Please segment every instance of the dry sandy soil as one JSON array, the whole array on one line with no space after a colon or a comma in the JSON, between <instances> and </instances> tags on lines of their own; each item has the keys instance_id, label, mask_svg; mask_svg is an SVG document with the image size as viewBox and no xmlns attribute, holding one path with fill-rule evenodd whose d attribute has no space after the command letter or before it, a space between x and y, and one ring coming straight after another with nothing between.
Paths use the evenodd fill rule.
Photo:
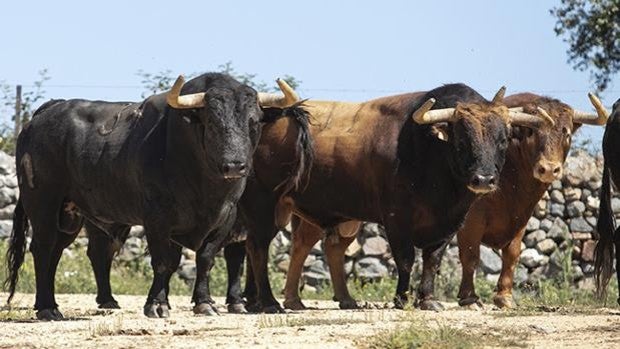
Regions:
<instances>
[{"instance_id":1,"label":"dry sandy soil","mask_svg":"<svg viewBox=\"0 0 620 349\"><path fill-rule=\"evenodd\" d=\"M338 310L335 303L324 301L306 301L307 305L318 308L314 310L275 315L229 315L223 311L220 317L201 317L192 315L188 297L175 297L171 298L172 314L171 319L147 319L142 314L143 296L117 296L123 310L105 311L96 309L93 295L58 295L57 299L61 310L69 320L58 322L40 322L29 319L35 314L30 310L35 296L28 294L17 294L13 305L22 309L12 313L5 310L0 311L0 348L85 348L89 347L122 348L212 348L219 347L298 348L345 348L362 346L379 333L392 329L409 327L411 322L435 327L442 326L466 330L480 337L480 347L488 346L484 336L511 336L523 347L557 348L580 347L620 348L620 312L617 308L592 310L581 312L547 309L531 312L504 312L486 307L483 311L462 310L448 303L448 310L438 313L384 309L370 309L351 311ZM0 294L2 302L6 299L6 294Z\"/></svg>"}]
</instances>

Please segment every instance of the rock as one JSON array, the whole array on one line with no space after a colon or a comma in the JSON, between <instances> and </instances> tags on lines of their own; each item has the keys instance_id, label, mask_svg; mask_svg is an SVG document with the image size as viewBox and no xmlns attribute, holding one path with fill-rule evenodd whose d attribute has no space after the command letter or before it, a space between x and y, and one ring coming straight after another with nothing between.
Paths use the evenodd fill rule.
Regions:
<instances>
[{"instance_id":1,"label":"rock","mask_svg":"<svg viewBox=\"0 0 620 349\"><path fill-rule=\"evenodd\" d=\"M523 241L526 247L531 248L535 247L537 243L545 239L546 235L544 231L542 230L537 230L528 234L524 237Z\"/></svg>"},{"instance_id":2,"label":"rock","mask_svg":"<svg viewBox=\"0 0 620 349\"><path fill-rule=\"evenodd\" d=\"M15 172L15 160L13 156L9 155L2 151L0 151L0 175L4 176L14 174Z\"/></svg>"},{"instance_id":3,"label":"rock","mask_svg":"<svg viewBox=\"0 0 620 349\"><path fill-rule=\"evenodd\" d=\"M304 262L304 267L310 267L314 262L317 258L315 255L311 254L309 254Z\"/></svg>"},{"instance_id":4,"label":"rock","mask_svg":"<svg viewBox=\"0 0 620 349\"><path fill-rule=\"evenodd\" d=\"M320 240L315 243L310 252L310 254L319 255L323 255L322 242L322 240Z\"/></svg>"},{"instance_id":5,"label":"rock","mask_svg":"<svg viewBox=\"0 0 620 349\"><path fill-rule=\"evenodd\" d=\"M387 241L383 238L379 236L375 236L367 239L366 240L362 247L362 250L365 256L383 256L389 252L389 246Z\"/></svg>"},{"instance_id":6,"label":"rock","mask_svg":"<svg viewBox=\"0 0 620 349\"><path fill-rule=\"evenodd\" d=\"M547 191L545 191L542 197L543 200L549 200L550 198L548 189Z\"/></svg>"},{"instance_id":7,"label":"rock","mask_svg":"<svg viewBox=\"0 0 620 349\"><path fill-rule=\"evenodd\" d=\"M551 200L555 203L565 204L565 200L564 196L561 191L556 189L556 190L551 191L550 196Z\"/></svg>"},{"instance_id":8,"label":"rock","mask_svg":"<svg viewBox=\"0 0 620 349\"><path fill-rule=\"evenodd\" d=\"M581 150L576 150L573 154L566 159L564 167L564 173L563 180L567 183L574 187L578 186L584 182L593 182L600 181L600 171L594 158L585 151ZM597 190L599 187L590 187L591 190Z\"/></svg>"},{"instance_id":9,"label":"rock","mask_svg":"<svg viewBox=\"0 0 620 349\"><path fill-rule=\"evenodd\" d=\"M540 221L540 229L546 232L548 232L553 225L553 221L547 218L546 218Z\"/></svg>"},{"instance_id":10,"label":"rock","mask_svg":"<svg viewBox=\"0 0 620 349\"><path fill-rule=\"evenodd\" d=\"M583 279L584 275L584 274L580 266L578 265L573 265L572 268L572 276L573 282L579 281L579 280Z\"/></svg>"},{"instance_id":11,"label":"rock","mask_svg":"<svg viewBox=\"0 0 620 349\"><path fill-rule=\"evenodd\" d=\"M374 223L365 223L363 227L362 228L362 236L367 237L372 237L381 235L383 231L382 227L378 224Z\"/></svg>"},{"instance_id":12,"label":"rock","mask_svg":"<svg viewBox=\"0 0 620 349\"><path fill-rule=\"evenodd\" d=\"M578 217L582 216L585 211L586 207L584 203L580 201L572 201L567 205L566 209L569 217Z\"/></svg>"},{"instance_id":13,"label":"rock","mask_svg":"<svg viewBox=\"0 0 620 349\"><path fill-rule=\"evenodd\" d=\"M6 187L2 187L1 189L0 187L0 207L4 207L10 204L14 204L16 200L14 198L14 189Z\"/></svg>"},{"instance_id":14,"label":"rock","mask_svg":"<svg viewBox=\"0 0 620 349\"><path fill-rule=\"evenodd\" d=\"M600 203L600 199L592 196L588 196L586 200L587 204L586 204L588 209L594 211L598 210Z\"/></svg>"},{"instance_id":15,"label":"rock","mask_svg":"<svg viewBox=\"0 0 620 349\"><path fill-rule=\"evenodd\" d=\"M589 263L581 263L580 266L582 270L585 275L591 275L594 273L595 269L593 264Z\"/></svg>"},{"instance_id":16,"label":"rock","mask_svg":"<svg viewBox=\"0 0 620 349\"><path fill-rule=\"evenodd\" d=\"M348 257L354 257L358 256L362 249L362 247L358 241L358 239L356 239L352 241L352 242L347 248L344 254Z\"/></svg>"},{"instance_id":17,"label":"rock","mask_svg":"<svg viewBox=\"0 0 620 349\"><path fill-rule=\"evenodd\" d=\"M572 218L570 224L570 228L571 232L580 232L591 233L593 230L592 226L582 217L578 217L576 218Z\"/></svg>"},{"instance_id":18,"label":"rock","mask_svg":"<svg viewBox=\"0 0 620 349\"><path fill-rule=\"evenodd\" d=\"M283 255L287 257L285 258L281 258L281 259L276 265L278 271L285 273L287 272L290 264L290 257L287 255Z\"/></svg>"},{"instance_id":19,"label":"rock","mask_svg":"<svg viewBox=\"0 0 620 349\"><path fill-rule=\"evenodd\" d=\"M593 195L591 190L585 188L581 190L583 191L582 192L580 200L584 202L586 202L588 197L593 196L595 197L595 195Z\"/></svg>"},{"instance_id":20,"label":"rock","mask_svg":"<svg viewBox=\"0 0 620 349\"><path fill-rule=\"evenodd\" d=\"M352 275L354 263L353 259L347 259L344 265L344 269L347 276L349 276L351 273Z\"/></svg>"},{"instance_id":21,"label":"rock","mask_svg":"<svg viewBox=\"0 0 620 349\"><path fill-rule=\"evenodd\" d=\"M143 226L132 226L130 230L129 236L133 236L140 237L144 236L144 230Z\"/></svg>"},{"instance_id":22,"label":"rock","mask_svg":"<svg viewBox=\"0 0 620 349\"><path fill-rule=\"evenodd\" d=\"M611 199L611 203L612 209L614 213L620 213L620 198L615 197Z\"/></svg>"},{"instance_id":23,"label":"rock","mask_svg":"<svg viewBox=\"0 0 620 349\"><path fill-rule=\"evenodd\" d=\"M317 259L310 266L307 271L303 273L304 278L307 284L311 286L320 286L328 282L329 282L330 276L327 266L325 262Z\"/></svg>"},{"instance_id":24,"label":"rock","mask_svg":"<svg viewBox=\"0 0 620 349\"><path fill-rule=\"evenodd\" d=\"M550 258L549 263L554 266L558 268L562 268L565 256L560 250L556 249L550 256Z\"/></svg>"},{"instance_id":25,"label":"rock","mask_svg":"<svg viewBox=\"0 0 620 349\"><path fill-rule=\"evenodd\" d=\"M491 274L499 273L502 268L502 262L501 257L496 254L492 249L486 246L482 245L480 247L480 266L484 273Z\"/></svg>"},{"instance_id":26,"label":"rock","mask_svg":"<svg viewBox=\"0 0 620 349\"><path fill-rule=\"evenodd\" d=\"M534 209L534 213L533 214L536 218L541 219L545 218L547 211L547 201L545 200L540 200L536 205Z\"/></svg>"},{"instance_id":27,"label":"rock","mask_svg":"<svg viewBox=\"0 0 620 349\"><path fill-rule=\"evenodd\" d=\"M362 278L373 279L379 279L385 277L389 275L387 267L377 258L373 257L365 257L355 262L355 268L357 276Z\"/></svg>"},{"instance_id":28,"label":"rock","mask_svg":"<svg viewBox=\"0 0 620 349\"><path fill-rule=\"evenodd\" d=\"M588 181L587 184L588 188L594 191L598 191L600 188L602 184L602 181L598 180L593 180L595 181Z\"/></svg>"},{"instance_id":29,"label":"rock","mask_svg":"<svg viewBox=\"0 0 620 349\"><path fill-rule=\"evenodd\" d=\"M541 241L536 244L536 250L537 250L541 253L548 255L550 254L557 249L557 245L554 241L553 239L548 238L546 239Z\"/></svg>"},{"instance_id":30,"label":"rock","mask_svg":"<svg viewBox=\"0 0 620 349\"><path fill-rule=\"evenodd\" d=\"M588 216L590 217L585 217L585 218L589 225L593 227L594 228L596 228L597 220L597 218L592 216Z\"/></svg>"},{"instance_id":31,"label":"rock","mask_svg":"<svg viewBox=\"0 0 620 349\"><path fill-rule=\"evenodd\" d=\"M540 220L534 217L530 217L527 223L526 227L526 231L533 231L539 229L540 225Z\"/></svg>"},{"instance_id":32,"label":"rock","mask_svg":"<svg viewBox=\"0 0 620 349\"><path fill-rule=\"evenodd\" d=\"M555 218L551 227L547 233L547 237L553 239L557 241L562 241L567 239L570 237L569 232L568 226L566 224L563 220L559 218Z\"/></svg>"},{"instance_id":33,"label":"rock","mask_svg":"<svg viewBox=\"0 0 620 349\"><path fill-rule=\"evenodd\" d=\"M576 245L572 246L571 257L573 259L579 259L581 256L581 248L582 247Z\"/></svg>"},{"instance_id":34,"label":"rock","mask_svg":"<svg viewBox=\"0 0 620 349\"><path fill-rule=\"evenodd\" d=\"M562 189L562 182L559 180L554 180L551 185L551 188L555 190L559 190Z\"/></svg>"},{"instance_id":35,"label":"rock","mask_svg":"<svg viewBox=\"0 0 620 349\"><path fill-rule=\"evenodd\" d=\"M521 252L520 259L521 263L527 267L530 268L534 268L539 266L543 260L544 258L538 252L538 251L532 248L527 248Z\"/></svg>"},{"instance_id":36,"label":"rock","mask_svg":"<svg viewBox=\"0 0 620 349\"><path fill-rule=\"evenodd\" d=\"M10 220L0 220L0 239L5 239L10 237L12 229L12 221Z\"/></svg>"},{"instance_id":37,"label":"rock","mask_svg":"<svg viewBox=\"0 0 620 349\"><path fill-rule=\"evenodd\" d=\"M195 260L196 258L196 253L190 249L184 248L182 252L184 257L189 260Z\"/></svg>"},{"instance_id":38,"label":"rock","mask_svg":"<svg viewBox=\"0 0 620 349\"><path fill-rule=\"evenodd\" d=\"M592 235L591 233L573 232L575 233L571 233L572 240L588 240L592 239Z\"/></svg>"},{"instance_id":39,"label":"rock","mask_svg":"<svg viewBox=\"0 0 620 349\"><path fill-rule=\"evenodd\" d=\"M487 274L485 275L485 279L489 282L493 283L497 283L499 277L499 273L495 274Z\"/></svg>"},{"instance_id":40,"label":"rock","mask_svg":"<svg viewBox=\"0 0 620 349\"><path fill-rule=\"evenodd\" d=\"M17 175L8 175L2 177L2 183L3 185L11 188L16 188L18 185Z\"/></svg>"},{"instance_id":41,"label":"rock","mask_svg":"<svg viewBox=\"0 0 620 349\"><path fill-rule=\"evenodd\" d=\"M514 276L514 284L517 285L521 284L527 280L528 276L528 270L523 265L519 264L518 264L515 271Z\"/></svg>"},{"instance_id":42,"label":"rock","mask_svg":"<svg viewBox=\"0 0 620 349\"><path fill-rule=\"evenodd\" d=\"M593 262L594 260L594 252L596 244L596 241L592 240L588 240L583 242L581 257L583 261L588 262Z\"/></svg>"},{"instance_id":43,"label":"rock","mask_svg":"<svg viewBox=\"0 0 620 349\"><path fill-rule=\"evenodd\" d=\"M550 206L550 211L551 215L558 217L562 217L564 216L564 212L565 206L561 204L556 203L552 203Z\"/></svg>"},{"instance_id":44,"label":"rock","mask_svg":"<svg viewBox=\"0 0 620 349\"><path fill-rule=\"evenodd\" d=\"M0 209L0 220L3 220L12 219L15 206L14 204L10 204Z\"/></svg>"},{"instance_id":45,"label":"rock","mask_svg":"<svg viewBox=\"0 0 620 349\"><path fill-rule=\"evenodd\" d=\"M581 189L572 187L567 187L563 189L563 194L566 201L569 202L577 200L580 200L581 196Z\"/></svg>"},{"instance_id":46,"label":"rock","mask_svg":"<svg viewBox=\"0 0 620 349\"><path fill-rule=\"evenodd\" d=\"M186 262L180 266L179 270L177 272L180 278L181 278L185 280L194 280L196 277L196 265L194 261L187 261L186 259Z\"/></svg>"}]
</instances>

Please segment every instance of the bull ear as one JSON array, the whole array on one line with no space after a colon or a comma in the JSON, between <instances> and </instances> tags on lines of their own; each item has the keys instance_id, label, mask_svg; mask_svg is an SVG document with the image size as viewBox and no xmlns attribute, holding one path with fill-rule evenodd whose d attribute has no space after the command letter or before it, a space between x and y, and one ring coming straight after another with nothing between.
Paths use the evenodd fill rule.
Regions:
<instances>
[{"instance_id":1,"label":"bull ear","mask_svg":"<svg viewBox=\"0 0 620 349\"><path fill-rule=\"evenodd\" d=\"M448 142L449 138L448 133L448 124L446 123L437 123L439 124L434 124L431 128L431 134L436 137L436 138L445 142Z\"/></svg>"}]
</instances>

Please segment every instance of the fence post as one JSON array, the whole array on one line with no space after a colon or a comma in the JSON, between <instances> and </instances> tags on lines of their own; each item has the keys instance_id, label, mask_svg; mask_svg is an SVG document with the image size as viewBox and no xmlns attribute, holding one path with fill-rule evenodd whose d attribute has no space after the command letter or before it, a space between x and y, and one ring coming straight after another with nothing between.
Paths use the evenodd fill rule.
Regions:
<instances>
[{"instance_id":1,"label":"fence post","mask_svg":"<svg viewBox=\"0 0 620 349\"><path fill-rule=\"evenodd\" d=\"M16 140L21 130L21 118L22 96L22 86L17 84L16 89L15 110L15 125L14 136Z\"/></svg>"}]
</instances>

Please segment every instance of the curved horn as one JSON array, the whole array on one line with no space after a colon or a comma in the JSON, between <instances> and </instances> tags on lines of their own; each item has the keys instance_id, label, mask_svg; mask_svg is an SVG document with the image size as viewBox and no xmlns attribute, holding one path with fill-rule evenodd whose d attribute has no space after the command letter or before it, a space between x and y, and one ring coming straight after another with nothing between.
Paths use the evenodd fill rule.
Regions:
<instances>
[{"instance_id":1,"label":"curved horn","mask_svg":"<svg viewBox=\"0 0 620 349\"><path fill-rule=\"evenodd\" d=\"M498 103L502 103L503 101L506 90L506 86L502 86L495 95L492 100L492 103L496 104Z\"/></svg>"},{"instance_id":2,"label":"curved horn","mask_svg":"<svg viewBox=\"0 0 620 349\"><path fill-rule=\"evenodd\" d=\"M588 96L597 113L598 114L594 114L577 110L574 111L573 121L577 123L595 125L602 125L606 124L609 114L607 110L606 110L597 96L590 92Z\"/></svg>"},{"instance_id":3,"label":"curved horn","mask_svg":"<svg viewBox=\"0 0 620 349\"><path fill-rule=\"evenodd\" d=\"M180 96L180 93L185 81L184 77L181 75L179 75L166 97L168 105L174 108L179 109L185 109L200 108L205 106L204 97L206 93L198 93Z\"/></svg>"},{"instance_id":4,"label":"curved horn","mask_svg":"<svg viewBox=\"0 0 620 349\"><path fill-rule=\"evenodd\" d=\"M517 107L515 108L509 108L509 117L512 123L523 126L536 126L544 122L552 126L554 125L554 120L549 116L547 112L543 110L542 112L539 110L540 115L536 115L523 112L523 107Z\"/></svg>"},{"instance_id":5,"label":"curved horn","mask_svg":"<svg viewBox=\"0 0 620 349\"><path fill-rule=\"evenodd\" d=\"M430 110L436 102L435 98L430 98L425 102L412 114L412 118L416 123L421 124L432 124L434 123L450 121L454 114L455 108L449 108Z\"/></svg>"},{"instance_id":6,"label":"curved horn","mask_svg":"<svg viewBox=\"0 0 620 349\"><path fill-rule=\"evenodd\" d=\"M550 116L546 110L541 107L537 107L537 109L540 115L544 120L545 118L545 122L551 126L555 126L555 120Z\"/></svg>"},{"instance_id":7,"label":"curved horn","mask_svg":"<svg viewBox=\"0 0 620 349\"><path fill-rule=\"evenodd\" d=\"M278 78L276 81L283 95L271 93L258 93L259 104L263 107L277 107L284 108L289 107L297 103L300 99L296 92L282 79Z\"/></svg>"}]
</instances>

